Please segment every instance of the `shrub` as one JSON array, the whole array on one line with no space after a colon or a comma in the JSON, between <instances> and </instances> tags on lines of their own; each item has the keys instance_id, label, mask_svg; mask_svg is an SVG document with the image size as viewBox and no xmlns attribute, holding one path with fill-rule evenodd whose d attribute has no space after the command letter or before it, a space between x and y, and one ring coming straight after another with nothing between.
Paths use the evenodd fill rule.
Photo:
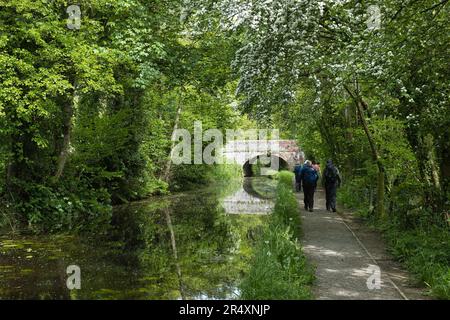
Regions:
<instances>
[{"instance_id":1,"label":"shrub","mask_svg":"<svg viewBox=\"0 0 450 320\"><path fill-rule=\"evenodd\" d=\"M386 203L388 210L388 218L381 220L372 213L373 192L370 196L371 184L366 176L353 176L343 187L338 194L340 201L363 217L369 225L377 227L383 234L387 240L388 248L395 258L401 262L411 272L415 279L428 287L430 294L437 298L450 299L450 233L448 227L440 217L428 206L424 205L423 192L423 186L406 176L394 183L386 196Z\"/></svg>"},{"instance_id":2,"label":"shrub","mask_svg":"<svg viewBox=\"0 0 450 320\"><path fill-rule=\"evenodd\" d=\"M102 232L109 224L112 213L112 208L110 199L110 195L106 189L93 189L81 184L63 184L56 186L50 186L42 184L32 183L21 183L21 187L25 200L17 203L13 204L13 209L20 216L24 218L30 229L37 233L44 232L80 231L93 231L98 234Z\"/></svg>"}]
</instances>

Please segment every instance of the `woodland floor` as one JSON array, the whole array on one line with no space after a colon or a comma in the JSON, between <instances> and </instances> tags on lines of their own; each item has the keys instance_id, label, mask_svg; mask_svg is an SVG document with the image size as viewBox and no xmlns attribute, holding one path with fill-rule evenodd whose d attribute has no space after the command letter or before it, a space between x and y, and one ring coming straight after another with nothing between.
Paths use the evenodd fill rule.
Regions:
<instances>
[{"instance_id":1,"label":"woodland floor","mask_svg":"<svg viewBox=\"0 0 450 320\"><path fill-rule=\"evenodd\" d=\"M364 300L379 299L389 300L394 299L431 299L424 294L424 289L414 285L412 278L387 251L386 246L380 234L371 230L348 211L338 209L339 213L326 212L325 203L325 194L320 188L315 195L315 212L304 212L303 193L297 193L300 204L302 219L303 237L302 242L305 253L308 259L316 268L316 279L313 291L316 299L360 299ZM370 290L367 285L368 278L372 275L371 266L378 266L381 270L381 288Z\"/></svg>"}]
</instances>

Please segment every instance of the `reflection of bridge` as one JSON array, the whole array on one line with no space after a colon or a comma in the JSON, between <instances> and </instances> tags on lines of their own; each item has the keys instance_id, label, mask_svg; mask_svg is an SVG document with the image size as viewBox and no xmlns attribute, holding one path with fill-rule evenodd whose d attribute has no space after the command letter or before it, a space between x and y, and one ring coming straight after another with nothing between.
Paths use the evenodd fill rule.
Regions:
<instances>
[{"instance_id":1,"label":"reflection of bridge","mask_svg":"<svg viewBox=\"0 0 450 320\"><path fill-rule=\"evenodd\" d=\"M224 155L228 163L232 162L243 166L245 171L249 166L250 164L254 164L259 157L266 157L266 163L271 164L271 168L277 170L283 167L293 170L294 167L297 160L304 162L304 154L300 149L295 140L235 140L227 143L224 149ZM277 165L273 166L275 162Z\"/></svg>"},{"instance_id":2,"label":"reflection of bridge","mask_svg":"<svg viewBox=\"0 0 450 320\"><path fill-rule=\"evenodd\" d=\"M237 192L223 200L223 206L227 214L266 214L270 213L273 207L273 202L270 200L260 199L249 194L244 190L242 189Z\"/></svg>"},{"instance_id":3,"label":"reflection of bridge","mask_svg":"<svg viewBox=\"0 0 450 320\"><path fill-rule=\"evenodd\" d=\"M252 178L245 178L243 182L243 187L239 190L233 194L229 196L223 200L223 206L227 214L269 214L272 210L274 205L273 200L275 192L276 185L272 187L272 196L268 196L262 195L255 189Z\"/></svg>"}]
</instances>

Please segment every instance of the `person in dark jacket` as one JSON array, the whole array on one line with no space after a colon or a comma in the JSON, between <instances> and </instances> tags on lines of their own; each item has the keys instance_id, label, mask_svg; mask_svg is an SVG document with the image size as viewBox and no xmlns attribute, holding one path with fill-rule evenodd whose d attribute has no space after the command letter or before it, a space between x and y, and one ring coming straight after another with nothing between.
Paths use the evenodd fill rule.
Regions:
<instances>
[{"instance_id":1,"label":"person in dark jacket","mask_svg":"<svg viewBox=\"0 0 450 320\"><path fill-rule=\"evenodd\" d=\"M328 160L324 173L323 178L325 187L326 199L326 207L328 211L333 210L331 211L336 212L336 202L337 188L340 187L341 181L339 170L333 164L332 160Z\"/></svg>"},{"instance_id":2,"label":"person in dark jacket","mask_svg":"<svg viewBox=\"0 0 450 320\"><path fill-rule=\"evenodd\" d=\"M300 175L302 167L301 163L299 162L295 165L294 169L295 179L295 186L296 192L300 192L301 190L301 182Z\"/></svg>"},{"instance_id":3,"label":"person in dark jacket","mask_svg":"<svg viewBox=\"0 0 450 320\"><path fill-rule=\"evenodd\" d=\"M311 161L307 160L301 170L300 175L300 179L302 183L304 195L305 210L310 210L308 211L313 212L314 202L314 194L317 184L317 180L319 179L319 175L317 171L312 167Z\"/></svg>"}]
</instances>

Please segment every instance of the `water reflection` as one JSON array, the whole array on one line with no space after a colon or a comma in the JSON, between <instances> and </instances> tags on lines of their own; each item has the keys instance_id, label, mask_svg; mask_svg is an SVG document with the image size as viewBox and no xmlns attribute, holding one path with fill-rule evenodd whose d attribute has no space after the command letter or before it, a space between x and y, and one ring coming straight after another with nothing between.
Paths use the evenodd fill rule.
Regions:
<instances>
[{"instance_id":1,"label":"water reflection","mask_svg":"<svg viewBox=\"0 0 450 320\"><path fill-rule=\"evenodd\" d=\"M270 209L271 182L264 184L262 180L253 180L251 186L254 194L250 195L242 185L224 195L221 188L181 196L158 198L117 208L114 213L112 225L107 236L89 238L72 236L0 236L0 299L234 299L239 297L238 285L242 277L247 271L256 237L266 217L262 215L230 214L226 213L267 213ZM66 286L66 268L73 263L81 267L81 289L69 291Z\"/></svg>"},{"instance_id":2,"label":"water reflection","mask_svg":"<svg viewBox=\"0 0 450 320\"><path fill-rule=\"evenodd\" d=\"M276 181L263 177L252 177L250 178L245 178L242 188L241 188L223 200L223 206L227 214L269 214L273 208L273 200L276 185Z\"/></svg>"}]
</instances>

